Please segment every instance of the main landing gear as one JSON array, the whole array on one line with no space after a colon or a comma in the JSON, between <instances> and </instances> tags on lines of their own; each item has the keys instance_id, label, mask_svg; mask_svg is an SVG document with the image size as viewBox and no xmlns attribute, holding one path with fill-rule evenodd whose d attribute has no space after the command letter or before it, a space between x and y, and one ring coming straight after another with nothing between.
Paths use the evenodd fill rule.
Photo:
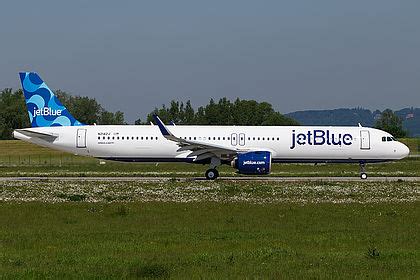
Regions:
<instances>
[{"instance_id":1,"label":"main landing gear","mask_svg":"<svg viewBox=\"0 0 420 280\"><path fill-rule=\"evenodd\" d=\"M219 175L219 173L217 169L213 168L214 169L208 169L205 174L207 180L215 180Z\"/></svg>"},{"instance_id":2,"label":"main landing gear","mask_svg":"<svg viewBox=\"0 0 420 280\"><path fill-rule=\"evenodd\" d=\"M366 180L367 178L368 177L366 171L365 173L365 168L366 166L364 162L360 162L359 167L360 165L360 177L362 180Z\"/></svg>"},{"instance_id":3,"label":"main landing gear","mask_svg":"<svg viewBox=\"0 0 420 280\"><path fill-rule=\"evenodd\" d=\"M219 173L217 169L215 168L220 165L221 165L221 161L220 158L216 157L212 157L211 160L210 167L211 168L206 171L205 176L207 180L214 180L219 177Z\"/></svg>"}]
</instances>

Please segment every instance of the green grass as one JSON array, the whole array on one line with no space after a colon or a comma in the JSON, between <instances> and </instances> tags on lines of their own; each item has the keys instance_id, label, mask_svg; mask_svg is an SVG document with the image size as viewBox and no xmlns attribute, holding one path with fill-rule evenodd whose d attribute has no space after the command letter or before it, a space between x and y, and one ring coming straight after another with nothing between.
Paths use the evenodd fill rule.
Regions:
<instances>
[{"instance_id":1,"label":"green grass","mask_svg":"<svg viewBox=\"0 0 420 280\"><path fill-rule=\"evenodd\" d=\"M89 176L151 176L180 177L203 177L208 165L201 165L178 163L165 163L155 164L107 162L101 165L99 160L93 158L77 156L37 146L21 141L0 141L0 176L6 177L11 176L78 176L82 177ZM294 176L358 176L359 168L357 164L321 164L317 165L305 164L273 164L271 176L283 176L287 177ZM367 165L368 176L420 176L420 158L414 157L395 162ZM219 170L222 176L237 176L234 169L228 166L220 166ZM415 140L407 139L411 146L415 145Z\"/></svg>"},{"instance_id":2,"label":"green grass","mask_svg":"<svg viewBox=\"0 0 420 280\"><path fill-rule=\"evenodd\" d=\"M83 279L132 278L207 278L216 279L239 278L303 279L326 278L372 278L377 279L390 278L399 279L420 277L419 203L339 204L301 204L291 203L261 205L242 203L176 203L166 202L95 204L82 202L47 204L35 203L2 203L0 215L0 274L3 279L30 278L79 278Z\"/></svg>"},{"instance_id":3,"label":"green grass","mask_svg":"<svg viewBox=\"0 0 420 280\"><path fill-rule=\"evenodd\" d=\"M267 278L271 279L366 278L418 279L420 275L420 183L404 181L390 182L315 182L197 181L179 182L175 180L158 182L93 180L89 181L33 180L0 181L0 274L2 279L38 278L115 279L127 278L220 279Z\"/></svg>"}]
</instances>

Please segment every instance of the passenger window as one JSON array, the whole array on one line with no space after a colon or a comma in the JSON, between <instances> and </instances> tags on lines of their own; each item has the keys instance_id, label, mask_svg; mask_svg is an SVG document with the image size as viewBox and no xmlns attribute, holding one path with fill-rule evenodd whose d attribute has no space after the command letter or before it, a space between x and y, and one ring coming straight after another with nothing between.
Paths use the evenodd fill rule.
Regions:
<instances>
[{"instance_id":1,"label":"passenger window","mask_svg":"<svg viewBox=\"0 0 420 280\"><path fill-rule=\"evenodd\" d=\"M280 140L278 136L277 139L278 142Z\"/></svg>"},{"instance_id":2,"label":"passenger window","mask_svg":"<svg viewBox=\"0 0 420 280\"><path fill-rule=\"evenodd\" d=\"M102 138L98 137L98 141L99 140Z\"/></svg>"},{"instance_id":3,"label":"passenger window","mask_svg":"<svg viewBox=\"0 0 420 280\"><path fill-rule=\"evenodd\" d=\"M218 137L218 140L220 140L220 137Z\"/></svg>"},{"instance_id":4,"label":"passenger window","mask_svg":"<svg viewBox=\"0 0 420 280\"><path fill-rule=\"evenodd\" d=\"M225 137L221 138L224 140L225 140Z\"/></svg>"},{"instance_id":5,"label":"passenger window","mask_svg":"<svg viewBox=\"0 0 420 280\"><path fill-rule=\"evenodd\" d=\"M386 137L382 137L382 142L385 142L386 141Z\"/></svg>"},{"instance_id":6,"label":"passenger window","mask_svg":"<svg viewBox=\"0 0 420 280\"><path fill-rule=\"evenodd\" d=\"M134 140L134 137L132 137L132 140Z\"/></svg>"},{"instance_id":7,"label":"passenger window","mask_svg":"<svg viewBox=\"0 0 420 280\"><path fill-rule=\"evenodd\" d=\"M158 137L155 137L156 140L158 140Z\"/></svg>"},{"instance_id":8,"label":"passenger window","mask_svg":"<svg viewBox=\"0 0 420 280\"><path fill-rule=\"evenodd\" d=\"M387 137L387 141L393 141L391 137Z\"/></svg>"},{"instance_id":9,"label":"passenger window","mask_svg":"<svg viewBox=\"0 0 420 280\"><path fill-rule=\"evenodd\" d=\"M145 138L141 137L141 141L142 140Z\"/></svg>"},{"instance_id":10,"label":"passenger window","mask_svg":"<svg viewBox=\"0 0 420 280\"><path fill-rule=\"evenodd\" d=\"M255 141L255 137L253 137L254 142Z\"/></svg>"},{"instance_id":11,"label":"passenger window","mask_svg":"<svg viewBox=\"0 0 420 280\"><path fill-rule=\"evenodd\" d=\"M227 137L227 140L230 140L230 137Z\"/></svg>"},{"instance_id":12,"label":"passenger window","mask_svg":"<svg viewBox=\"0 0 420 280\"><path fill-rule=\"evenodd\" d=\"M148 137L145 137L145 140L148 140Z\"/></svg>"},{"instance_id":13,"label":"passenger window","mask_svg":"<svg viewBox=\"0 0 420 280\"><path fill-rule=\"evenodd\" d=\"M139 140L139 137L137 135L136 140Z\"/></svg>"}]
</instances>

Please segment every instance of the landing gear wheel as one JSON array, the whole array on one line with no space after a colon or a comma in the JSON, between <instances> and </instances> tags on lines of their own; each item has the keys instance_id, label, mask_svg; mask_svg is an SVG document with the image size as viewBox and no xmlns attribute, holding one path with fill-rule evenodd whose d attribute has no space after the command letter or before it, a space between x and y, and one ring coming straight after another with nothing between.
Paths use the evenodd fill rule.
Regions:
<instances>
[{"instance_id":1,"label":"landing gear wheel","mask_svg":"<svg viewBox=\"0 0 420 280\"><path fill-rule=\"evenodd\" d=\"M214 180L219 176L219 172L215 169L208 169L205 174L206 179L209 180Z\"/></svg>"},{"instance_id":2,"label":"landing gear wheel","mask_svg":"<svg viewBox=\"0 0 420 280\"><path fill-rule=\"evenodd\" d=\"M365 168L366 166L364 162L360 162L359 164L360 168L360 177L362 180L366 180L367 179L367 175L365 171Z\"/></svg>"}]
</instances>

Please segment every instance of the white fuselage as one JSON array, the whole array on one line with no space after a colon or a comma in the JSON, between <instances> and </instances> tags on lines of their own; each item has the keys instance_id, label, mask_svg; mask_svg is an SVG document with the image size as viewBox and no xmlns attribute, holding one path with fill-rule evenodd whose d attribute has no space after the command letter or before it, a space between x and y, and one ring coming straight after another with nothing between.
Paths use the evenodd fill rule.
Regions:
<instances>
[{"instance_id":1,"label":"white fuselage","mask_svg":"<svg viewBox=\"0 0 420 280\"><path fill-rule=\"evenodd\" d=\"M179 126L168 126L174 135L183 139L244 150L262 150L271 152L273 162L377 162L402 159L407 156L409 151L405 145L397 141L389 140L392 136L388 133L377 129L364 127L352 127L274 126ZM25 130L56 135L54 141L28 136L18 131L14 131L14 137L26 141L75 154L113 160L152 162L178 161L193 162L195 157L188 157L191 151L176 151L180 148L175 142L165 139L157 126L151 125L94 125L92 126L74 126L29 128ZM222 160L231 160L221 156Z\"/></svg>"}]
</instances>

